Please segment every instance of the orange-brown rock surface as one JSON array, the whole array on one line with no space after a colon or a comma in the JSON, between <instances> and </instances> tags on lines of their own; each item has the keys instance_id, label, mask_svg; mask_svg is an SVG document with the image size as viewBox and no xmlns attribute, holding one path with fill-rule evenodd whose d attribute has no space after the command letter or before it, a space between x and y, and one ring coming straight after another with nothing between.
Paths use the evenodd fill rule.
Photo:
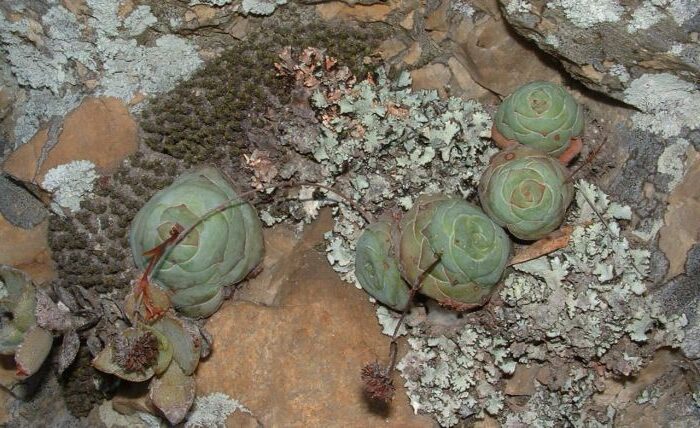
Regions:
<instances>
[{"instance_id":1,"label":"orange-brown rock surface","mask_svg":"<svg viewBox=\"0 0 700 428\"><path fill-rule=\"evenodd\" d=\"M44 174L54 167L77 160L88 160L95 164L98 170L103 173L111 173L116 169L124 158L135 152L138 147L138 126L122 101L112 97L87 98L81 105L66 115L65 119L54 141L50 141L50 133L48 128L41 129L30 141L8 156L2 167L5 172L20 180L41 184Z\"/></svg>"},{"instance_id":2,"label":"orange-brown rock surface","mask_svg":"<svg viewBox=\"0 0 700 428\"><path fill-rule=\"evenodd\" d=\"M227 302L206 324L214 339L214 350L209 359L201 363L197 372L198 396L222 391L246 406L264 426L307 427L333 426L344 427L430 427L434 424L430 418L414 414L401 387L403 381L396 375L397 394L389 409L379 409L364 399L359 371L366 363L387 358L389 338L381 334L372 305L363 291L341 281L325 260L317 245L322 242L322 232L329 228L329 216L325 218L309 227L296 247L279 259L276 274L287 277L279 307L265 307L241 301Z\"/></svg>"}]
</instances>

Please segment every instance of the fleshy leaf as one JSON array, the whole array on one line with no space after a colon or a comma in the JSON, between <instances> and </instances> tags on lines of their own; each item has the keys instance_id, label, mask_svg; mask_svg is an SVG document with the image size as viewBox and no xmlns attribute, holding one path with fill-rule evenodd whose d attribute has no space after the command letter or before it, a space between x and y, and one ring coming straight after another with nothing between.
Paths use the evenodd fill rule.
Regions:
<instances>
[{"instance_id":1,"label":"fleshy leaf","mask_svg":"<svg viewBox=\"0 0 700 428\"><path fill-rule=\"evenodd\" d=\"M46 330L38 326L34 326L28 330L21 345L18 348L15 355L15 359L17 366L18 375L23 376L30 376L37 372L49 354L53 343L53 335Z\"/></svg>"},{"instance_id":2,"label":"fleshy leaf","mask_svg":"<svg viewBox=\"0 0 700 428\"><path fill-rule=\"evenodd\" d=\"M158 408L170 423L174 425L183 421L194 401L196 389L196 384L193 376L184 374L177 364L171 364L166 372L160 377L155 378L150 387L149 397L154 405Z\"/></svg>"}]
</instances>

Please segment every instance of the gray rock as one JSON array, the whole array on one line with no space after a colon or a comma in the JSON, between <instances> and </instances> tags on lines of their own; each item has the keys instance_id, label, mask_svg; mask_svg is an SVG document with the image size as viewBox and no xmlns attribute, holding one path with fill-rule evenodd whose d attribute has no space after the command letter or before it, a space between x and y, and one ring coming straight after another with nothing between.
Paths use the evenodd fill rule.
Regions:
<instances>
[{"instance_id":1,"label":"gray rock","mask_svg":"<svg viewBox=\"0 0 700 428\"><path fill-rule=\"evenodd\" d=\"M568 72L590 88L610 95L624 101L623 91L628 88L631 82L645 74L669 73L691 82L700 80L700 45L698 41L698 31L700 27L700 0L667 0L657 1L645 0L629 3L612 0L498 0L505 18L520 34L532 40L542 49L559 59Z\"/></svg>"},{"instance_id":2,"label":"gray rock","mask_svg":"<svg viewBox=\"0 0 700 428\"><path fill-rule=\"evenodd\" d=\"M12 224L25 229L31 229L45 219L47 215L47 211L44 205L30 193L4 176L0 175L0 214Z\"/></svg>"},{"instance_id":3,"label":"gray rock","mask_svg":"<svg viewBox=\"0 0 700 428\"><path fill-rule=\"evenodd\" d=\"M700 277L700 244L696 244L689 252L685 268L685 273L671 280L655 291L654 297L668 313L680 314L685 313L689 324L684 329L685 337L681 345L681 349L687 358L700 359L700 289L697 282Z\"/></svg>"}]
</instances>

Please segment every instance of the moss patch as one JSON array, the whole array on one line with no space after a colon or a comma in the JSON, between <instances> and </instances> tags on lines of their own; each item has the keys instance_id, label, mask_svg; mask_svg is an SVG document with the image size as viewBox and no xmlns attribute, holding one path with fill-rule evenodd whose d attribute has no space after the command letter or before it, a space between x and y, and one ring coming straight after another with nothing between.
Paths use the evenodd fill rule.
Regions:
<instances>
[{"instance_id":1,"label":"moss patch","mask_svg":"<svg viewBox=\"0 0 700 428\"><path fill-rule=\"evenodd\" d=\"M193 164L205 161L209 162L226 157L236 157L242 147L246 146L248 133L274 126L267 114L269 109L290 104L292 94L290 82L277 76L274 63L279 61L278 52L287 45L298 51L309 46L326 49L329 54L348 66L359 76L365 76L370 67L363 63L382 39L381 27L371 26L361 29L338 23L330 26L292 8L286 8L263 22L243 41L235 43L193 76L168 93L151 100L144 110L141 123L144 131L146 144L153 149Z\"/></svg>"},{"instance_id":2,"label":"moss patch","mask_svg":"<svg viewBox=\"0 0 700 428\"><path fill-rule=\"evenodd\" d=\"M112 294L118 289L119 298L123 297L133 274L133 263L129 248L128 230L132 219L140 208L154 193L170 184L178 172L178 164L175 160L161 156L146 155L142 153L137 153L128 159L124 164L113 176L100 179L96 186L96 196L81 202L81 209L71 217L61 218L53 215L49 224L50 230L49 241L58 269L57 286L68 289L77 285L94 290L101 294Z\"/></svg>"}]
</instances>

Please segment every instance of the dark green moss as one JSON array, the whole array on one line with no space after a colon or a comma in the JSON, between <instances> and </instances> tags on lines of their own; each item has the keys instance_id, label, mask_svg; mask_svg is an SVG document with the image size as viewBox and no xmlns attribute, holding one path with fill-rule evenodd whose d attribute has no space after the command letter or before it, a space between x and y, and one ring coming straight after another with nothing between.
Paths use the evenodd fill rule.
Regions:
<instances>
[{"instance_id":1,"label":"dark green moss","mask_svg":"<svg viewBox=\"0 0 700 428\"><path fill-rule=\"evenodd\" d=\"M69 218L51 217L49 225L49 242L58 270L57 286L67 288L77 285L94 290L101 294L112 293L116 287L118 291L116 298L126 293L133 270L128 240L128 232L131 221L141 207L154 193L170 184L180 168L175 160L159 155L144 155L139 152L107 180L100 180L97 187L96 196L81 203L81 210Z\"/></svg>"},{"instance_id":2,"label":"dark green moss","mask_svg":"<svg viewBox=\"0 0 700 428\"><path fill-rule=\"evenodd\" d=\"M108 376L92 368L91 364L92 358L86 346L82 346L76 359L63 375L60 382L67 409L76 417L86 417L94 406L100 404L104 399L109 398L95 387L96 380L106 380Z\"/></svg>"},{"instance_id":3,"label":"dark green moss","mask_svg":"<svg viewBox=\"0 0 700 428\"><path fill-rule=\"evenodd\" d=\"M268 129L275 125L263 118L268 109L288 104L291 100L291 82L278 76L274 64L280 61L278 54L286 46L291 46L297 52L309 46L325 49L327 53L351 68L356 75L364 77L369 70L363 59L372 53L383 38L381 27L369 25L359 29L343 23L323 23L292 5L278 10L273 17L258 22L259 28L250 32L246 41L236 42L189 79L181 83L174 89L151 100L142 113L141 122L146 144L154 150L184 160L187 165L216 161L223 158L233 158L247 143L244 129Z\"/></svg>"}]
</instances>

